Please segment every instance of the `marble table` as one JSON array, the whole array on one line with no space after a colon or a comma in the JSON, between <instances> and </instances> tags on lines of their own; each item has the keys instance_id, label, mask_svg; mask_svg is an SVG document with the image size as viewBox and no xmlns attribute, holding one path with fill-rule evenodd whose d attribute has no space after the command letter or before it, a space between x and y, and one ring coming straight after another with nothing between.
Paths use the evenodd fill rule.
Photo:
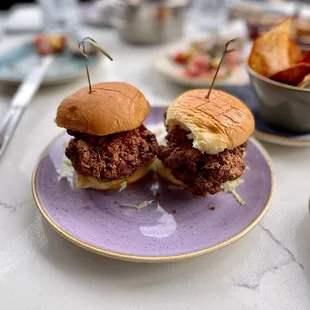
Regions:
<instances>
[{"instance_id":1,"label":"marble table","mask_svg":"<svg viewBox=\"0 0 310 310\"><path fill-rule=\"evenodd\" d=\"M37 158L47 143L60 132L53 122L57 106L65 96L86 84L86 77L69 84L41 88L24 116L8 149L0 163L0 308L4 310L65 309L72 310L126 309L130 310L147 309L179 310L188 309L227 309L231 310L250 309L310 310L310 219L308 211L309 186L310 148L288 148L272 145L265 145L273 160L276 178L274 199L269 211L257 227L238 242L217 252L185 262L158 265L136 264L112 260L89 253L71 244L56 234L41 217L35 206L31 193L31 174ZM91 73L93 83L110 80L122 80L134 84L143 91L153 105L165 105L182 92L181 88L171 85L152 72L149 64L153 53L160 47L137 47L123 44L113 31L96 29L88 32L111 52L115 59L113 63L106 62ZM14 86L0 85L0 116L8 109L9 100L16 89ZM22 41L26 37L10 37L2 42L1 50Z\"/></svg>"}]
</instances>

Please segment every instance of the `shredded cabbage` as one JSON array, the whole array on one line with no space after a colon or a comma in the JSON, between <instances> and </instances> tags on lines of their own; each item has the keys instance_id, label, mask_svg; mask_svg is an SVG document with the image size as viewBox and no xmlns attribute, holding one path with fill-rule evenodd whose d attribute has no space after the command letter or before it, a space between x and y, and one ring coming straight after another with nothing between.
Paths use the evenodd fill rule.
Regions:
<instances>
[{"instance_id":1,"label":"shredded cabbage","mask_svg":"<svg viewBox=\"0 0 310 310\"><path fill-rule=\"evenodd\" d=\"M161 163L160 160L156 159L155 159L152 164L149 165L147 169L148 173L150 171L154 171L156 172L158 167L162 164Z\"/></svg>"},{"instance_id":2,"label":"shredded cabbage","mask_svg":"<svg viewBox=\"0 0 310 310\"><path fill-rule=\"evenodd\" d=\"M72 162L68 159L64 159L62 163L62 166L60 172L60 176L61 178L70 177L72 173Z\"/></svg>"},{"instance_id":3,"label":"shredded cabbage","mask_svg":"<svg viewBox=\"0 0 310 310\"><path fill-rule=\"evenodd\" d=\"M63 164L67 165L68 167L72 167L72 162L68 159L64 159L63 162Z\"/></svg>"},{"instance_id":4,"label":"shredded cabbage","mask_svg":"<svg viewBox=\"0 0 310 310\"><path fill-rule=\"evenodd\" d=\"M245 169L248 171L250 170L250 168L247 164Z\"/></svg>"},{"instance_id":5,"label":"shredded cabbage","mask_svg":"<svg viewBox=\"0 0 310 310\"><path fill-rule=\"evenodd\" d=\"M221 185L221 189L225 192L231 192L235 198L240 204L241 205L245 205L246 203L240 196L236 191L237 187L244 183L244 180L239 178L233 181L229 181Z\"/></svg>"},{"instance_id":6,"label":"shredded cabbage","mask_svg":"<svg viewBox=\"0 0 310 310\"><path fill-rule=\"evenodd\" d=\"M154 200L150 200L148 201L144 201L139 204L135 205L129 204L122 204L121 206L134 208L138 209L142 209L151 204L155 201Z\"/></svg>"},{"instance_id":7,"label":"shredded cabbage","mask_svg":"<svg viewBox=\"0 0 310 310\"><path fill-rule=\"evenodd\" d=\"M150 130L152 130L152 132L156 135L158 135L164 132L165 132L165 127L164 123L161 123L157 126L152 128L152 126Z\"/></svg>"},{"instance_id":8,"label":"shredded cabbage","mask_svg":"<svg viewBox=\"0 0 310 310\"><path fill-rule=\"evenodd\" d=\"M121 186L119 190L119 192L123 191L127 186L127 182L124 180L122 180L120 184Z\"/></svg>"},{"instance_id":9,"label":"shredded cabbage","mask_svg":"<svg viewBox=\"0 0 310 310\"><path fill-rule=\"evenodd\" d=\"M161 122L156 126L152 127L152 126L148 128L156 135L157 140L160 145L166 145L166 141L165 138L166 134L166 130L165 126L163 122Z\"/></svg>"}]
</instances>

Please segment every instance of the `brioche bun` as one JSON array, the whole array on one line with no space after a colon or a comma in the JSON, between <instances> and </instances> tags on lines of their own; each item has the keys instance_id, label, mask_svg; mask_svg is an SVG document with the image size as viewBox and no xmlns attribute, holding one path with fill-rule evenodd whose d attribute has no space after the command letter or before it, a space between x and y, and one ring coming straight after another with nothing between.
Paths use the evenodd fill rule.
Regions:
<instances>
[{"instance_id":1,"label":"brioche bun","mask_svg":"<svg viewBox=\"0 0 310 310\"><path fill-rule=\"evenodd\" d=\"M149 170L148 168L149 166L155 160L151 160L151 161L147 163L141 167L132 175L130 177L124 178L120 180L116 180L108 182L104 182L97 179L93 177L88 176L84 176L76 172L77 177L76 186L78 188L92 188L98 190L105 190L120 189L124 181L128 184L130 184L136 182L141 179L147 174Z\"/></svg>"},{"instance_id":2,"label":"brioche bun","mask_svg":"<svg viewBox=\"0 0 310 310\"><path fill-rule=\"evenodd\" d=\"M182 182L181 181L176 179L172 174L170 169L163 166L163 165L162 162L158 163L157 168L156 166L157 172L162 178L171 183L181 187L186 187L186 185Z\"/></svg>"},{"instance_id":3,"label":"brioche bun","mask_svg":"<svg viewBox=\"0 0 310 310\"><path fill-rule=\"evenodd\" d=\"M138 128L148 115L150 107L148 101L138 89L129 84L121 82L108 82L92 85L92 92L89 94L89 88L85 87L64 99L58 107L56 119L56 124L60 127L92 135L102 136L119 132L132 130Z\"/></svg>"},{"instance_id":4,"label":"brioche bun","mask_svg":"<svg viewBox=\"0 0 310 310\"><path fill-rule=\"evenodd\" d=\"M185 130L189 131L190 136L193 140L193 147L199 150L203 153L214 154L220 153L226 149L231 150L240 145L246 142L253 133L254 129L254 119L252 114L248 107L237 98L229 94L222 91L213 89L209 99L205 99L208 93L208 89L199 89L186 92L177 98L167 110L166 123L169 126L178 125Z\"/></svg>"}]
</instances>

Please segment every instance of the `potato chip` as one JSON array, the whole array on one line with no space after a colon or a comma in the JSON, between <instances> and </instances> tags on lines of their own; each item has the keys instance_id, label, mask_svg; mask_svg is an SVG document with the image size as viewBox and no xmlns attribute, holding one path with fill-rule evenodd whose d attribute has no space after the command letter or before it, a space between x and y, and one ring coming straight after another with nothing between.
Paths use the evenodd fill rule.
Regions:
<instances>
[{"instance_id":1,"label":"potato chip","mask_svg":"<svg viewBox=\"0 0 310 310\"><path fill-rule=\"evenodd\" d=\"M294 86L298 84L303 80L306 75L310 74L310 64L299 63L293 67L287 69L279 72L269 78L273 80L282 83Z\"/></svg>"},{"instance_id":2,"label":"potato chip","mask_svg":"<svg viewBox=\"0 0 310 310\"><path fill-rule=\"evenodd\" d=\"M302 55L301 51L297 45L290 39L290 34L292 23L292 19L288 17L284 22L273 28L255 40L252 49L249 59L249 66L258 73L266 77L269 77L290 67L301 59Z\"/></svg>"},{"instance_id":3,"label":"potato chip","mask_svg":"<svg viewBox=\"0 0 310 310\"><path fill-rule=\"evenodd\" d=\"M302 82L307 75L310 74L310 51L308 51L300 62L285 70L279 72L271 76L270 79L283 83L290 85L297 85Z\"/></svg>"},{"instance_id":4,"label":"potato chip","mask_svg":"<svg viewBox=\"0 0 310 310\"><path fill-rule=\"evenodd\" d=\"M292 40L290 38L289 45L289 50L288 52L289 54L291 66L293 64L295 64L303 59L303 55L302 51L298 45Z\"/></svg>"},{"instance_id":5,"label":"potato chip","mask_svg":"<svg viewBox=\"0 0 310 310\"><path fill-rule=\"evenodd\" d=\"M303 56L302 61L302 62L306 63L310 63L310 51L307 51L305 55Z\"/></svg>"}]
</instances>

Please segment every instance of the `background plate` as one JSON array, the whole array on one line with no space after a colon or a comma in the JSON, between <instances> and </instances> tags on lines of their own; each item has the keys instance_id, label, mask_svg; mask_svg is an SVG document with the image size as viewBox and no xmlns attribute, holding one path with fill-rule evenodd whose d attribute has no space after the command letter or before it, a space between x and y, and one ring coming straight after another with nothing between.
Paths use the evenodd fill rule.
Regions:
<instances>
[{"instance_id":1,"label":"background plate","mask_svg":"<svg viewBox=\"0 0 310 310\"><path fill-rule=\"evenodd\" d=\"M226 86L224 90L232 94L242 100L251 110L254 115L255 119L255 136L259 139L270 143L282 145L287 146L306 147L310 146L310 134L298 134L285 130L273 127L266 124L259 114L258 107L258 100L250 84L245 85L232 87Z\"/></svg>"},{"instance_id":2,"label":"background plate","mask_svg":"<svg viewBox=\"0 0 310 310\"><path fill-rule=\"evenodd\" d=\"M174 63L169 56L180 50L184 49L187 45L182 45L178 44L166 50L161 51L154 55L152 64L154 69L172 82L181 85L185 87L198 88L205 88L211 85L212 79L192 78L185 77L183 73L184 69L183 67L179 65ZM228 78L224 79L217 79L215 83L217 87L221 87L229 85L238 85L243 84L247 82L247 74L244 66L240 65L234 70Z\"/></svg>"},{"instance_id":3,"label":"background plate","mask_svg":"<svg viewBox=\"0 0 310 310\"><path fill-rule=\"evenodd\" d=\"M0 57L0 81L3 82L20 83L32 69L38 64L39 64L40 58L36 53L32 42L27 42L4 52ZM49 84L60 84L84 76L86 77L85 65L85 61L84 57L74 56L70 51L66 50L64 52L56 56L53 64L46 74L42 84L46 85ZM99 53L94 56L89 56L89 65L90 67L97 63L100 58Z\"/></svg>"}]
</instances>

